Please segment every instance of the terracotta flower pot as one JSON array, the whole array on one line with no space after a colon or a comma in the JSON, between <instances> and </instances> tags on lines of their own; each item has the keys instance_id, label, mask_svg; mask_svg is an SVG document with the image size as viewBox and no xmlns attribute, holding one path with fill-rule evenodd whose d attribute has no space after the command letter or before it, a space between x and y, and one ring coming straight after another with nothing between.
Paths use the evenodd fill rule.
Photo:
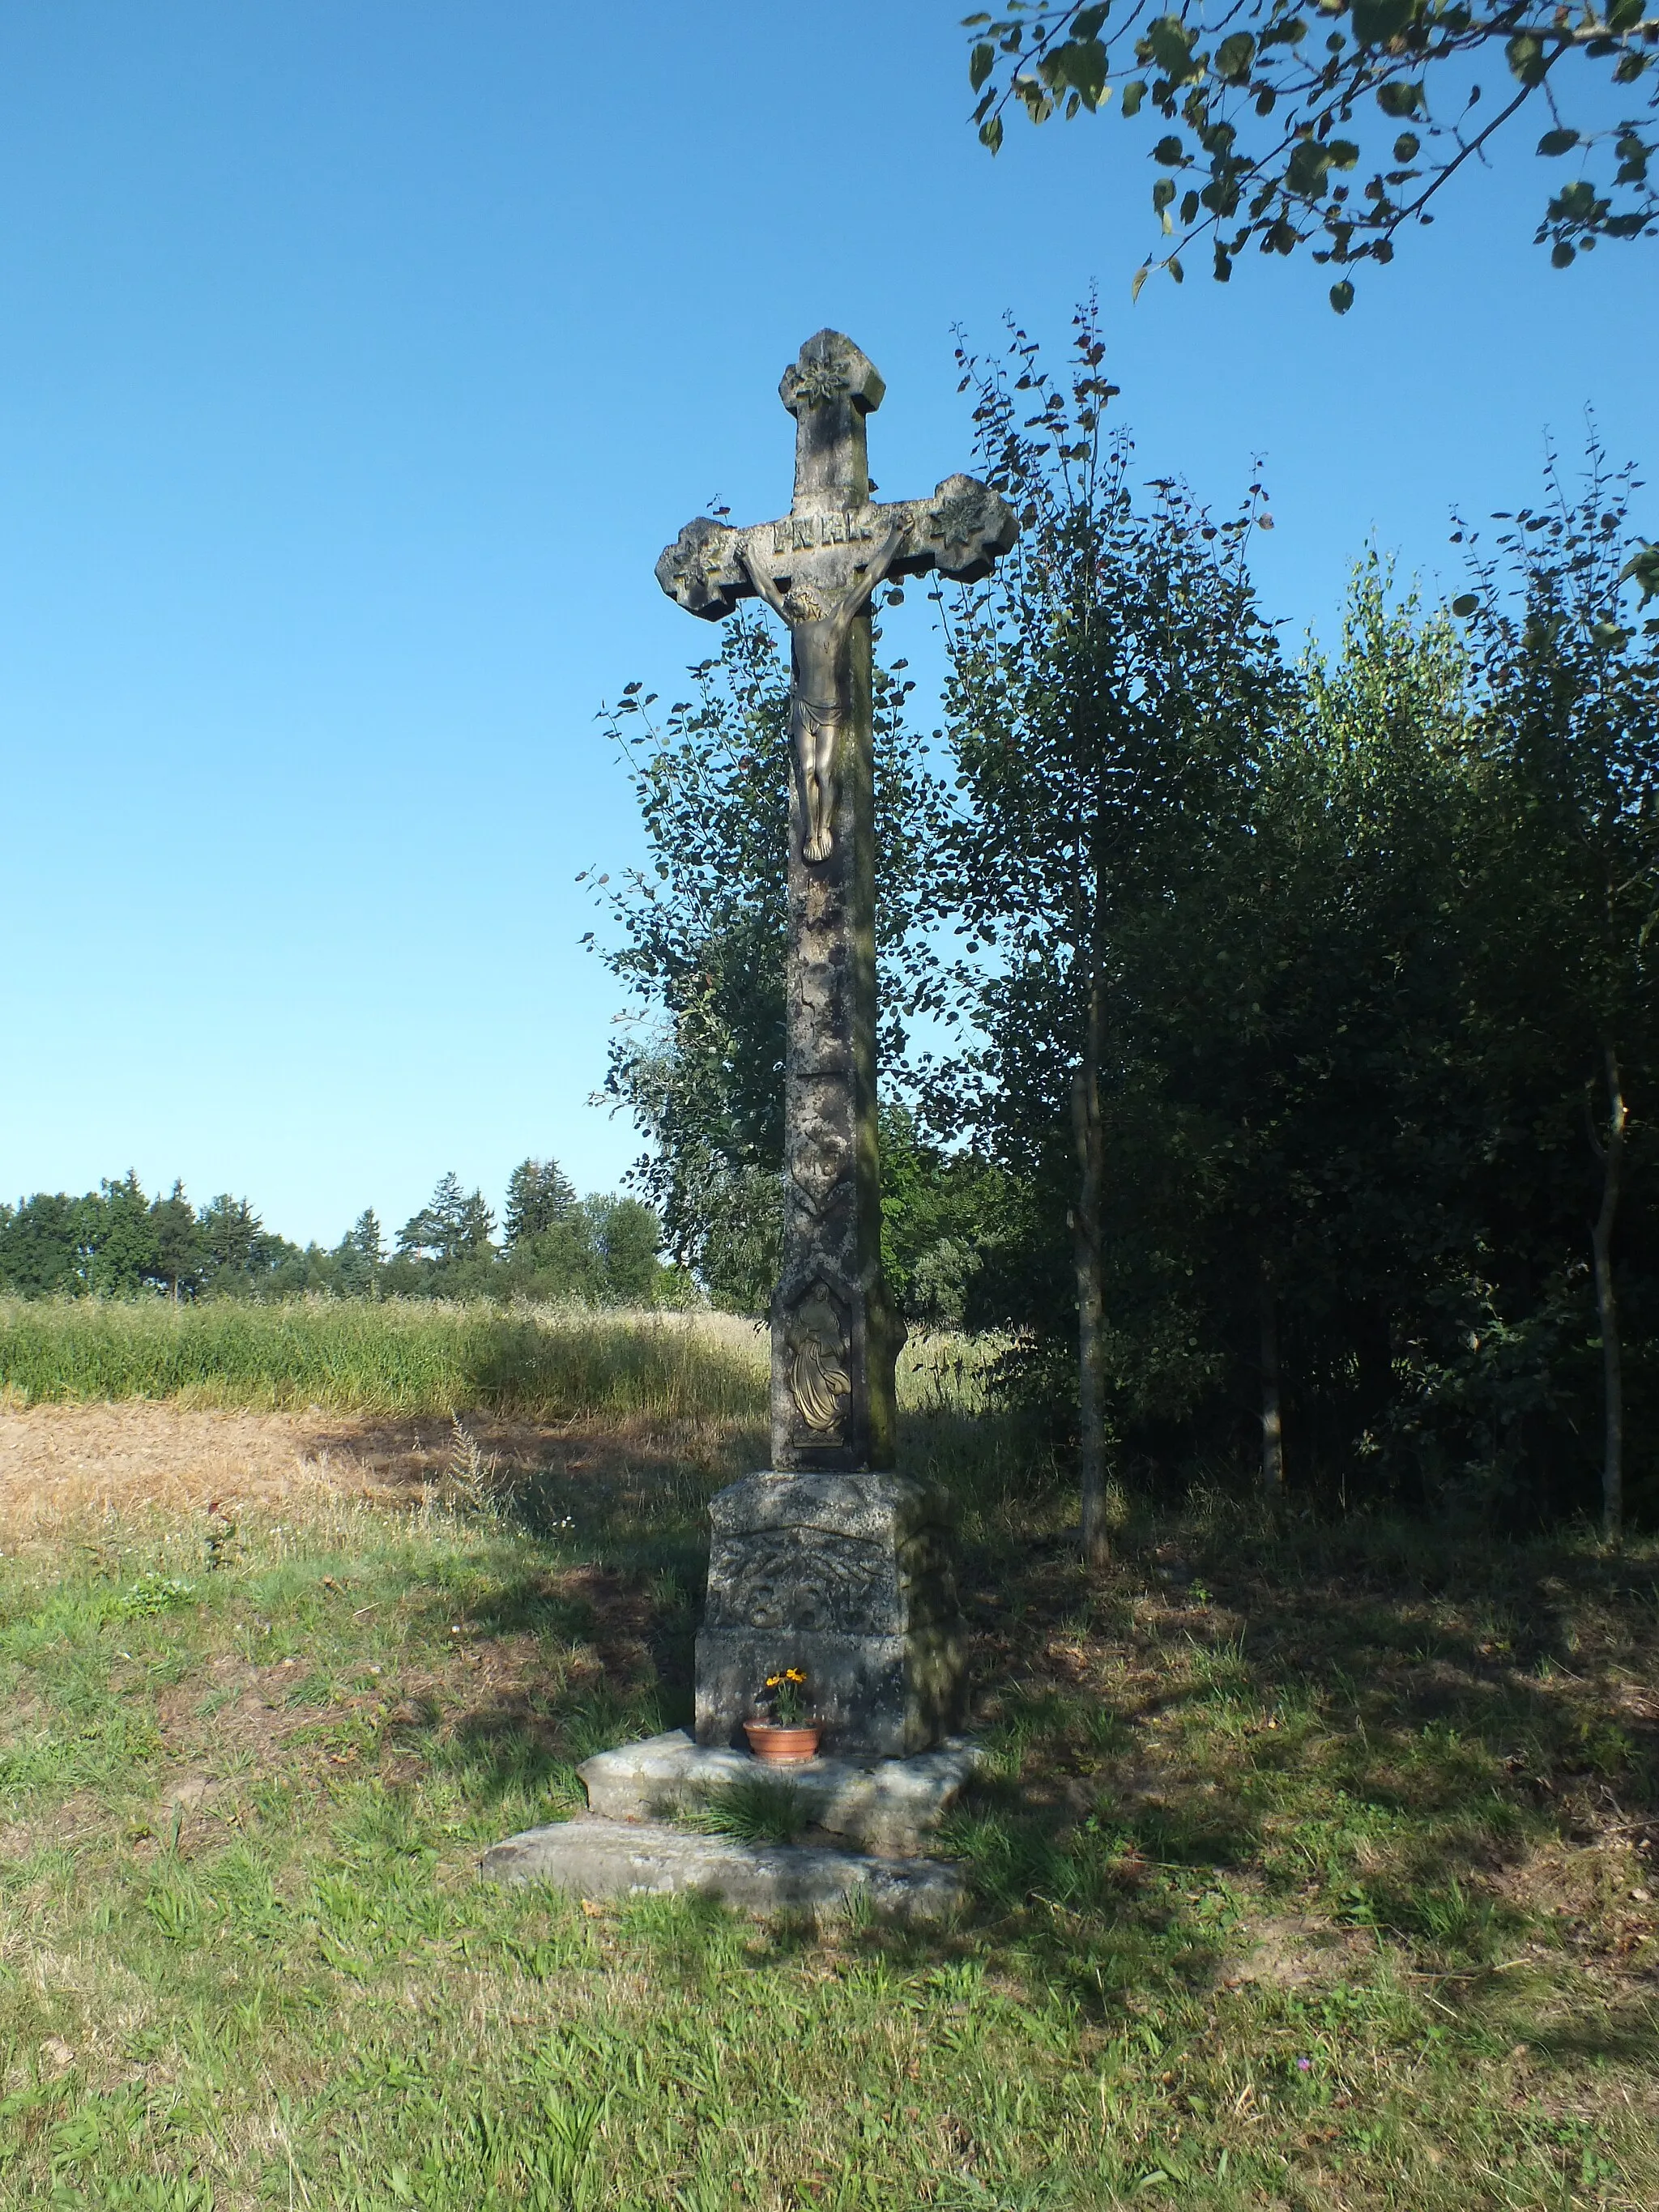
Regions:
<instances>
[{"instance_id":1,"label":"terracotta flower pot","mask_svg":"<svg viewBox=\"0 0 1659 2212\"><path fill-rule=\"evenodd\" d=\"M802 1763L817 1756L823 1728L817 1723L790 1725L757 1720L742 1723L753 1755L764 1763L785 1765Z\"/></svg>"}]
</instances>

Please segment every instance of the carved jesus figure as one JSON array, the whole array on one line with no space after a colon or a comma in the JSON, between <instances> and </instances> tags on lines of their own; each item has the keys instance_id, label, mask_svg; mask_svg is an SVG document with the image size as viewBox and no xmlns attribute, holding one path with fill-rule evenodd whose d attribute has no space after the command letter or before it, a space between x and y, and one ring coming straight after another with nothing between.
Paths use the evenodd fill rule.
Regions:
<instances>
[{"instance_id":1,"label":"carved jesus figure","mask_svg":"<svg viewBox=\"0 0 1659 2212\"><path fill-rule=\"evenodd\" d=\"M800 779L807 827L802 855L810 864L823 861L831 851L836 755L846 696L845 652L853 625L885 576L906 533L902 523L892 528L849 583L833 593L800 582L784 593L744 547L739 556L757 592L787 624L791 631L793 679L791 736Z\"/></svg>"}]
</instances>

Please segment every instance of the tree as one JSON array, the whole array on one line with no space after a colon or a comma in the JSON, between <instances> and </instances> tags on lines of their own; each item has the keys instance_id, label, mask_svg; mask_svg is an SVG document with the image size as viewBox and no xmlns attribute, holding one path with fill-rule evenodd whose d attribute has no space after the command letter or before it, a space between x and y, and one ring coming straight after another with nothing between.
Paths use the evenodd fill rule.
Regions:
<instances>
[{"instance_id":1,"label":"tree","mask_svg":"<svg viewBox=\"0 0 1659 2212\"><path fill-rule=\"evenodd\" d=\"M175 1303L195 1291L201 1283L205 1255L196 1212L185 1196L182 1182L176 1179L171 1193L165 1200L158 1196L150 1207L152 1234L152 1257L146 1278L165 1288Z\"/></svg>"},{"instance_id":2,"label":"tree","mask_svg":"<svg viewBox=\"0 0 1659 2212\"><path fill-rule=\"evenodd\" d=\"M954 1329L1006 1318L1008 1286L1000 1279L997 1264L1010 1240L1011 1193L1006 1172L975 1150L943 1147L923 1134L915 1113L901 1100L882 1108L880 1144L882 1174L883 1268L890 1294L907 1322L928 1329Z\"/></svg>"},{"instance_id":3,"label":"tree","mask_svg":"<svg viewBox=\"0 0 1659 2212\"><path fill-rule=\"evenodd\" d=\"M383 1234L377 1215L372 1207L362 1212L336 1249L333 1257L338 1288L343 1296L374 1297L378 1295L386 1258Z\"/></svg>"},{"instance_id":4,"label":"tree","mask_svg":"<svg viewBox=\"0 0 1659 2212\"><path fill-rule=\"evenodd\" d=\"M90 1287L102 1296L132 1296L155 1279L157 1261L154 1221L135 1170L130 1169L125 1179L102 1182L99 1199L88 1200L88 1253Z\"/></svg>"},{"instance_id":5,"label":"tree","mask_svg":"<svg viewBox=\"0 0 1659 2212\"><path fill-rule=\"evenodd\" d=\"M494 1217L478 1189L465 1194L453 1170L441 1176L428 1204L398 1232L397 1247L399 1255L411 1259L428 1259L442 1267L486 1256L495 1224Z\"/></svg>"},{"instance_id":6,"label":"tree","mask_svg":"<svg viewBox=\"0 0 1659 2212\"><path fill-rule=\"evenodd\" d=\"M620 942L601 955L639 1010L612 1046L605 1091L629 1109L653 1149L634 1170L680 1261L699 1272L715 1297L741 1304L769 1295L779 1205L769 1187L781 1171L788 673L760 616L745 609L721 629L719 653L692 669L695 696L675 703L659 724L637 682L601 718L628 765L651 857L611 890L608 873L594 879L595 895L620 928ZM760 1285L723 1248L722 1221L758 1182L766 1186Z\"/></svg>"},{"instance_id":7,"label":"tree","mask_svg":"<svg viewBox=\"0 0 1659 2212\"><path fill-rule=\"evenodd\" d=\"M1220 1176L1203 1265L1231 1304L1234 1359L1259 1376L1262 1483L1275 1498L1291 1484L1421 1504L1427 1438L1411 1394L1425 1375L1446 1373L1473 1322L1468 1264L1486 1231L1480 1173L1495 1102L1463 1020L1469 986L1463 908L1480 818L1468 659L1449 616L1395 594L1389 567L1372 556L1356 572L1335 663L1311 653L1303 666L1303 707L1274 733L1253 799L1249 864L1231 888L1208 981L1182 1009L1171 1057L1215 1131Z\"/></svg>"},{"instance_id":8,"label":"tree","mask_svg":"<svg viewBox=\"0 0 1659 2212\"><path fill-rule=\"evenodd\" d=\"M662 1236L660 1223L650 1208L635 1197L597 1194L581 1202L594 1248L600 1260L604 1301L613 1304L653 1305L661 1270L657 1255Z\"/></svg>"},{"instance_id":9,"label":"tree","mask_svg":"<svg viewBox=\"0 0 1659 2212\"><path fill-rule=\"evenodd\" d=\"M334 1286L317 1281L307 1254L273 1231L267 1231L248 1200L222 1193L200 1209L198 1231L204 1254L202 1269L203 1287L216 1296L282 1296L298 1290Z\"/></svg>"},{"instance_id":10,"label":"tree","mask_svg":"<svg viewBox=\"0 0 1659 2212\"><path fill-rule=\"evenodd\" d=\"M1401 230L1433 220L1432 203L1523 110L1546 121L1538 155L1574 168L1550 194L1536 234L1560 269L1600 243L1659 234L1659 16L1644 0L1587 0L1577 13L1542 0L1178 0L1172 12L1152 17L1073 0L1011 0L1007 15L972 14L969 72L981 141L995 153L1010 110L1022 107L1032 122L1100 112L1115 94L1123 116L1158 118L1152 209L1171 244L1156 263L1180 282L1187 248L1207 239L1219 281L1253 241L1262 252L1289 255L1303 246L1339 269L1391 260ZM1503 74L1490 105L1473 72L1490 59ZM1346 313L1355 291L1346 274L1331 287L1332 306ZM1135 279L1136 290L1155 263L1150 255Z\"/></svg>"},{"instance_id":11,"label":"tree","mask_svg":"<svg viewBox=\"0 0 1659 2212\"><path fill-rule=\"evenodd\" d=\"M509 1254L524 1242L539 1236L567 1215L578 1200L574 1186L553 1159L526 1158L514 1170L508 1180L504 1221L504 1244Z\"/></svg>"},{"instance_id":12,"label":"tree","mask_svg":"<svg viewBox=\"0 0 1659 2212\"><path fill-rule=\"evenodd\" d=\"M1073 1251L1084 1548L1093 1558L1103 1552L1109 1335L1105 1295L1109 1168L1152 1035L1148 1001L1179 992L1167 916L1236 863L1245 845L1249 783L1271 730L1293 696L1271 628L1256 612L1242 553L1261 508L1258 484L1237 520L1217 526L1168 479L1143 508L1134 495L1130 441L1107 434L1103 345L1087 312L1079 317L1073 374L1052 380L1024 334L1015 332L1006 368L962 357L985 475L1022 514L1022 539L986 585L964 592L949 629L952 675L946 702L965 810L953 830L950 896L987 969L961 974L985 1042L948 1074L944 1110L968 1121L1014 1176L1065 1194Z\"/></svg>"},{"instance_id":13,"label":"tree","mask_svg":"<svg viewBox=\"0 0 1659 2212\"><path fill-rule=\"evenodd\" d=\"M255 1256L262 1241L263 1221L247 1200L222 1192L201 1208L198 1224L202 1247L204 1279L210 1288L225 1289L248 1285L253 1274Z\"/></svg>"},{"instance_id":14,"label":"tree","mask_svg":"<svg viewBox=\"0 0 1659 2212\"><path fill-rule=\"evenodd\" d=\"M1489 793L1504 835L1482 889L1489 928L1509 989L1499 993L1493 1030L1538 1059L1541 1028L1556 1060L1566 1046L1565 1101L1577 1090L1600 1183L1588 1228L1602 1370L1602 1523L1615 1541L1623 1529L1626 1445L1623 1359L1613 1249L1630 1165L1632 1074L1651 1065L1653 981L1648 951L1659 915L1659 622L1632 609L1642 550L1629 531L1630 471L1614 477L1593 439L1582 494L1570 497L1552 456L1545 505L1504 518L1500 562L1474 553L1474 588L1454 604L1467 618L1485 692L1482 719L1492 769Z\"/></svg>"},{"instance_id":15,"label":"tree","mask_svg":"<svg viewBox=\"0 0 1659 2212\"><path fill-rule=\"evenodd\" d=\"M0 1287L24 1297L80 1294L88 1288L82 1247L85 1233L87 1201L62 1194L39 1193L20 1200L16 1208L0 1207Z\"/></svg>"}]
</instances>

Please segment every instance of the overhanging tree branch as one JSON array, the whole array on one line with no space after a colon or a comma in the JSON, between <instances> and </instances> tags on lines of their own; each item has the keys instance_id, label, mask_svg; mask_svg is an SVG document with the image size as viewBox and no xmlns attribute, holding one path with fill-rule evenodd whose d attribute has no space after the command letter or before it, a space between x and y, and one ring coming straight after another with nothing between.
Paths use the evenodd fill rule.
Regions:
<instances>
[{"instance_id":1,"label":"overhanging tree branch","mask_svg":"<svg viewBox=\"0 0 1659 2212\"><path fill-rule=\"evenodd\" d=\"M1602 240L1659 235L1659 194L1650 170L1659 160L1659 15L1629 0L1580 13L1540 9L1534 1L1476 15L1465 0L1191 0L1156 17L1140 0L1114 21L1110 6L1011 3L1007 15L965 18L975 36L969 65L981 138L994 153L1002 143L1007 112L1018 105L1033 123L1099 112L1115 97L1127 118L1148 107L1170 126L1154 143L1153 210L1173 246L1136 273L1135 290L1156 265L1182 279L1182 252L1200 238L1213 240L1215 276L1224 281L1246 245L1286 256L1323 235L1315 258L1340 264L1390 260L1402 225L1432 221L1429 203L1541 88L1554 121L1537 146L1544 159L1578 155L1581 172L1549 198L1536 235L1562 268ZM1581 126L1564 121L1550 79L1567 58L1607 67L1601 93L1649 80L1644 113ZM1481 92L1466 70L1496 45L1517 88L1489 124L1468 136L1464 123ZM1397 129L1390 153L1358 191L1348 179L1377 120ZM1466 95L1455 121L1440 122L1431 94L1454 89L1461 64ZM1332 287L1332 305L1346 313L1354 289L1346 276ZM1322 32L1322 58L1310 53L1313 33Z\"/></svg>"}]
</instances>

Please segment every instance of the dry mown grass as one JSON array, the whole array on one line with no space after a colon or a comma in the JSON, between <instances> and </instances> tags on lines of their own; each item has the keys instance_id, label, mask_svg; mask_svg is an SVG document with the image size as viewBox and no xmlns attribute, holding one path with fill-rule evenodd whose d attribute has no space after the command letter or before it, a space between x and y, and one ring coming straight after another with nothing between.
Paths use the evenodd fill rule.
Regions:
<instances>
[{"instance_id":1,"label":"dry mown grass","mask_svg":"<svg viewBox=\"0 0 1659 2212\"><path fill-rule=\"evenodd\" d=\"M131 1401L0 1407L0 1526L19 1540L80 1528L103 1516L146 1511L199 1515L216 1504L230 1513L276 1514L338 1496L392 1505L416 1504L449 1479L459 1457L456 1424L442 1418L395 1419L311 1410L258 1413L188 1406L172 1401ZM472 1413L460 1425L504 1490L535 1474L613 1484L673 1466L727 1463L755 1432L703 1418L535 1422Z\"/></svg>"}]
</instances>

